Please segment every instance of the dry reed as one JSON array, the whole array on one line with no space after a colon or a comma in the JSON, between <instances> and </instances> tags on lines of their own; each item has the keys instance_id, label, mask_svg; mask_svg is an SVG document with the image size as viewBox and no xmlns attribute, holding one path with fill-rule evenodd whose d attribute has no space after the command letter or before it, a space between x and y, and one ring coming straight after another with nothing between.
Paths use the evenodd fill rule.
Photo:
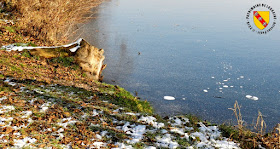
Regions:
<instances>
[{"instance_id":1,"label":"dry reed","mask_svg":"<svg viewBox=\"0 0 280 149\"><path fill-rule=\"evenodd\" d=\"M34 39L42 41L46 44L52 44L65 43L68 36L72 34L73 26L87 19L86 14L90 13L90 9L100 4L101 0L5 0L11 2L16 8L19 17L17 23L18 26L21 30L23 36L28 37L34 38Z\"/></svg>"},{"instance_id":2,"label":"dry reed","mask_svg":"<svg viewBox=\"0 0 280 149\"><path fill-rule=\"evenodd\" d=\"M266 128L266 124L264 120L263 121L263 116L261 112L259 110L256 124L254 128L256 129L256 131L262 135L266 134L265 133Z\"/></svg>"},{"instance_id":3,"label":"dry reed","mask_svg":"<svg viewBox=\"0 0 280 149\"><path fill-rule=\"evenodd\" d=\"M228 109L233 110L234 113L237 120L238 125L237 125L240 133L241 131L242 133L243 126L244 120L243 122L241 111L241 105L240 107L237 101L235 101L234 108L230 108Z\"/></svg>"},{"instance_id":4,"label":"dry reed","mask_svg":"<svg viewBox=\"0 0 280 149\"><path fill-rule=\"evenodd\" d=\"M280 123L279 123L277 128L276 129L278 132L278 141L276 146L279 148L280 148Z\"/></svg>"},{"instance_id":5,"label":"dry reed","mask_svg":"<svg viewBox=\"0 0 280 149\"><path fill-rule=\"evenodd\" d=\"M240 142L240 146L243 148L259 148L259 144L260 145L266 148L273 149L280 149L280 124L279 124L275 127L274 131L267 133L265 133L266 128L266 124L260 111L258 113L257 121L254 127L257 132L258 133L255 133L249 130L244 126L244 122L242 118L241 109L241 105L240 107L237 101L236 101L233 108L228 108L233 111L237 120L238 126L237 124L238 130L238 138L234 138ZM234 131L233 130L231 136L235 135L234 134Z\"/></svg>"}]
</instances>

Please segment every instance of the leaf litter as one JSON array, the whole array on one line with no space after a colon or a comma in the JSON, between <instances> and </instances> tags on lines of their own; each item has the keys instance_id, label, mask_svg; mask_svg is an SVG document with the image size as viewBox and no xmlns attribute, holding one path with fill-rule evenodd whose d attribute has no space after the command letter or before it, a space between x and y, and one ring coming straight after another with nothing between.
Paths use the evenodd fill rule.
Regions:
<instances>
[{"instance_id":1,"label":"leaf litter","mask_svg":"<svg viewBox=\"0 0 280 149\"><path fill-rule=\"evenodd\" d=\"M73 147L82 148L134 148L140 145L142 148L159 148L163 147L170 148L239 148L238 144L231 141L227 138L222 137L220 132L217 126L207 125L201 122L192 123L187 116L175 116L164 119L157 118L153 115L136 112L112 103L108 100L96 100L93 95L86 96L86 91L77 90L73 87L64 86L53 84L47 84L43 85L30 82L13 81L12 78L0 80L1 86L14 89L16 85L19 90L5 91L1 93L0 114L0 139L3 147L15 148L30 147L39 148L52 147L69 148Z\"/></svg>"}]
</instances>

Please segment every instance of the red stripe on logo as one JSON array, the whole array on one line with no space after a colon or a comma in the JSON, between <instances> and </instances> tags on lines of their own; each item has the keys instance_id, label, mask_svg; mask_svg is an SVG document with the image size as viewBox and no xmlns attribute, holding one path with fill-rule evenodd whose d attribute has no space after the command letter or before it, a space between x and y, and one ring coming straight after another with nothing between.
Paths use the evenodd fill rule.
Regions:
<instances>
[{"instance_id":1,"label":"red stripe on logo","mask_svg":"<svg viewBox=\"0 0 280 149\"><path fill-rule=\"evenodd\" d=\"M253 13L254 15L260 22L264 27L267 27L268 23L263 19L257 11L254 11Z\"/></svg>"}]
</instances>

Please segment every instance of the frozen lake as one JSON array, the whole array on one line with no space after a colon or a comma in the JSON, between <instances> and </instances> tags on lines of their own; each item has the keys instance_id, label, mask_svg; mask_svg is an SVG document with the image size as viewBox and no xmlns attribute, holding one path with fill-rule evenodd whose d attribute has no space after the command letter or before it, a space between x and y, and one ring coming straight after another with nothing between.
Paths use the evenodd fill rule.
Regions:
<instances>
[{"instance_id":1,"label":"frozen lake","mask_svg":"<svg viewBox=\"0 0 280 149\"><path fill-rule=\"evenodd\" d=\"M272 6L278 16L280 16L280 1L244 1L240 0L232 1L217 0L213 1L203 0L114 0L104 2L97 10L96 18L81 26L81 36L97 47L105 49L107 67L103 73L105 82L119 85L132 93L137 92L138 96L149 101L160 115L171 115L183 113L192 113L215 123L235 120L233 113L227 108L232 108L236 100L242 105L241 112L245 121L250 125L256 120L258 111L261 111L267 124L271 128L280 122L280 28L279 17L274 29L265 35L256 34L249 29L246 23L246 15L249 8L258 3L265 3Z\"/></svg>"}]
</instances>

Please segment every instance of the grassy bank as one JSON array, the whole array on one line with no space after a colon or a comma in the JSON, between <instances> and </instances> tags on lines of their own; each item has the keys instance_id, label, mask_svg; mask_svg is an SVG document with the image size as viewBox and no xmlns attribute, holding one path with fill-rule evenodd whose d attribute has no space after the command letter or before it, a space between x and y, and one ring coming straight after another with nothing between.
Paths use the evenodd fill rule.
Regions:
<instances>
[{"instance_id":1,"label":"grassy bank","mask_svg":"<svg viewBox=\"0 0 280 149\"><path fill-rule=\"evenodd\" d=\"M153 111L151 107L148 102L139 100L128 92L122 88L115 86L103 83L97 82L93 82L85 76L82 71L77 65L73 63L73 58L69 57L66 58L42 59L38 57L32 57L26 52L21 53L17 52L7 52L1 49L0 54L0 69L2 77L13 77L14 79L25 80L34 80L51 84L60 84L66 86L73 86L79 88L83 88L101 95L106 94L114 99L113 103L123 106L125 106L137 112L152 113Z\"/></svg>"},{"instance_id":2,"label":"grassy bank","mask_svg":"<svg viewBox=\"0 0 280 149\"><path fill-rule=\"evenodd\" d=\"M216 126L192 116L183 116L162 118L154 114L149 102L140 100L132 95L124 89L116 86L103 83L90 81L75 63L73 57L63 58L45 59L38 57L32 57L27 51L21 52L7 52L0 49L0 114L1 118L0 129L1 142L0 147L12 147L24 142L26 146L65 148L71 146L75 148L98 147L105 148L122 147L144 148L155 146L163 148L210 147L217 148L228 147L234 148L235 144L231 141L239 142L241 148L257 148L261 145L267 148L279 148L280 137L277 129L268 133L263 132L264 124L261 115L256 126L258 133L254 133L243 126L242 114L237 103L233 108L238 122L238 126L220 125L218 130ZM43 1L21 0L3 0L1 4L1 20L0 25L1 45L6 45L12 43L25 43L30 46L41 45L54 45L66 43L68 37L75 29L75 24L88 19L81 17L89 12L90 8L96 6L101 2L97 0L47 0Z\"/></svg>"}]
</instances>

